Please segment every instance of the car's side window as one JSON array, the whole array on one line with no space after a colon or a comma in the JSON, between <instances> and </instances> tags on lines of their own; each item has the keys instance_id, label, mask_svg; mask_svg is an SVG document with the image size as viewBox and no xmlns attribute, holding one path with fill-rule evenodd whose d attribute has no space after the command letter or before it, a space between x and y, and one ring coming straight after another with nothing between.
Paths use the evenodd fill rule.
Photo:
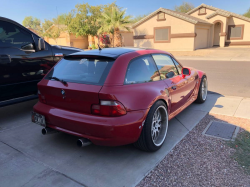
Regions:
<instances>
[{"instance_id":1,"label":"car's side window","mask_svg":"<svg viewBox=\"0 0 250 187\"><path fill-rule=\"evenodd\" d=\"M146 55L134 59L130 62L128 66L124 84L131 84L149 82L161 80L160 79L159 73L153 59L151 55Z\"/></svg>"},{"instance_id":2,"label":"car's side window","mask_svg":"<svg viewBox=\"0 0 250 187\"><path fill-rule=\"evenodd\" d=\"M163 54L154 54L152 55L159 70L161 79L165 79L174 77L175 76L179 75L178 70L177 70L175 65L171 57L167 55Z\"/></svg>"},{"instance_id":3,"label":"car's side window","mask_svg":"<svg viewBox=\"0 0 250 187\"><path fill-rule=\"evenodd\" d=\"M179 74L183 73L182 72L182 66L173 58L172 58L178 70Z\"/></svg>"},{"instance_id":4,"label":"car's side window","mask_svg":"<svg viewBox=\"0 0 250 187\"><path fill-rule=\"evenodd\" d=\"M27 32L23 30L17 26L11 23L3 21L0 21L0 47L12 47L19 48L21 49L26 47L28 43L33 45L33 41L34 43L32 36Z\"/></svg>"}]
</instances>

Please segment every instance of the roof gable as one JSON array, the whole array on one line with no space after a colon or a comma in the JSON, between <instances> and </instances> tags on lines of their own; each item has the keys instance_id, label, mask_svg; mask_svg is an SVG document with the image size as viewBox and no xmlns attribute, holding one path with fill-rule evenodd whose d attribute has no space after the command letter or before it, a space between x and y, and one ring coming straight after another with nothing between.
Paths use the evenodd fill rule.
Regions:
<instances>
[{"instance_id":1,"label":"roof gable","mask_svg":"<svg viewBox=\"0 0 250 187\"><path fill-rule=\"evenodd\" d=\"M146 21L156 15L160 12L163 12L169 15L183 20L189 22L193 24L201 23L208 24L212 24L206 21L189 15L182 13L178 12L163 8L159 8L159 9L153 12L147 16L140 20L134 24L133 23L132 28L135 28L136 27L145 21Z\"/></svg>"},{"instance_id":2,"label":"roof gable","mask_svg":"<svg viewBox=\"0 0 250 187\"><path fill-rule=\"evenodd\" d=\"M215 12L205 17L208 19L209 19L217 15L219 15L227 17L235 17L243 20L248 21L250 22L250 18L248 18L244 16L231 12L221 9L211 6L205 4L201 4L201 5L193 9L186 13L188 15L192 14L194 12L203 7L211 10L214 10Z\"/></svg>"}]
</instances>

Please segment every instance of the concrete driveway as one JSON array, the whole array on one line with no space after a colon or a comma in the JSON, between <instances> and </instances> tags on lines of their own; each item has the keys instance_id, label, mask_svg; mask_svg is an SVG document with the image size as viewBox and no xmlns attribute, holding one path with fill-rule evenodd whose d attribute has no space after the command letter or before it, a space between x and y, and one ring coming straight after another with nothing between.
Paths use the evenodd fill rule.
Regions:
<instances>
[{"instance_id":1,"label":"concrete driveway","mask_svg":"<svg viewBox=\"0 0 250 187\"><path fill-rule=\"evenodd\" d=\"M102 147L93 145L83 148L77 148L76 143L77 137L62 133L43 136L40 131L43 128L30 122L30 114L32 107L36 102L36 100L1 108L0 109L0 187L31 186L94 186L111 187L134 186L140 182L146 174L154 168L171 150L210 110L216 113L222 113L226 115L245 115L246 118L250 112L250 107L248 113L245 109L248 105L249 99L243 102L243 98L226 97L209 93L207 102L203 104L193 104L175 118L169 122L169 129L166 140L162 148L158 152L152 153L143 152L130 145L118 147Z\"/></svg>"}]
</instances>

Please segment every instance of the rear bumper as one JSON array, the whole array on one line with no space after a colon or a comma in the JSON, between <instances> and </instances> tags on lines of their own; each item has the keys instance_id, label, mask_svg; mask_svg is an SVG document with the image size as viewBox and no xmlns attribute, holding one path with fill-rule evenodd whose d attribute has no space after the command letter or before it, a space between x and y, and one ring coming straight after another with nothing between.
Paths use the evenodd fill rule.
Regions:
<instances>
[{"instance_id":1,"label":"rear bumper","mask_svg":"<svg viewBox=\"0 0 250 187\"><path fill-rule=\"evenodd\" d=\"M41 114L45 116L46 123L48 127L70 134L80 137L88 138L92 142L97 145L110 146L116 146L128 144L133 143L137 141L140 135L142 128L142 124L146 117L148 110L142 110L129 112L125 115L120 117L109 117L97 116L89 114L83 114L60 109L38 102L34 107L34 112Z\"/></svg>"}]
</instances>

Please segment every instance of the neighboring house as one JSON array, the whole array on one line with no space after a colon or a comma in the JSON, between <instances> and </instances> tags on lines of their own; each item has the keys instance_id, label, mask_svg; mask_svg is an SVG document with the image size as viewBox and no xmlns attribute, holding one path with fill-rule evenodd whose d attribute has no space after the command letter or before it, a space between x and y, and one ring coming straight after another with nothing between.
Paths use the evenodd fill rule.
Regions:
<instances>
[{"instance_id":1,"label":"neighboring house","mask_svg":"<svg viewBox=\"0 0 250 187\"><path fill-rule=\"evenodd\" d=\"M134 46L133 33L132 27L130 25L128 26L130 30L126 30L124 29L120 30L121 35L122 39L122 47L132 47Z\"/></svg>"},{"instance_id":2,"label":"neighboring house","mask_svg":"<svg viewBox=\"0 0 250 187\"><path fill-rule=\"evenodd\" d=\"M155 11L132 26L134 34L134 46L137 47L153 48L172 51L192 51L196 49L205 48L216 46L224 47L226 45L250 45L250 18L203 4L185 14L162 8Z\"/></svg>"},{"instance_id":3,"label":"neighboring house","mask_svg":"<svg viewBox=\"0 0 250 187\"><path fill-rule=\"evenodd\" d=\"M77 38L75 34L71 34L67 32L67 26L63 25L53 25L45 32L52 33L51 35L59 30L60 32L60 33L59 37L55 38L47 36L48 37L44 37L47 42L52 45L56 45L69 46L84 49L88 48L89 44L88 43L88 37L86 36L78 36Z\"/></svg>"}]
</instances>

